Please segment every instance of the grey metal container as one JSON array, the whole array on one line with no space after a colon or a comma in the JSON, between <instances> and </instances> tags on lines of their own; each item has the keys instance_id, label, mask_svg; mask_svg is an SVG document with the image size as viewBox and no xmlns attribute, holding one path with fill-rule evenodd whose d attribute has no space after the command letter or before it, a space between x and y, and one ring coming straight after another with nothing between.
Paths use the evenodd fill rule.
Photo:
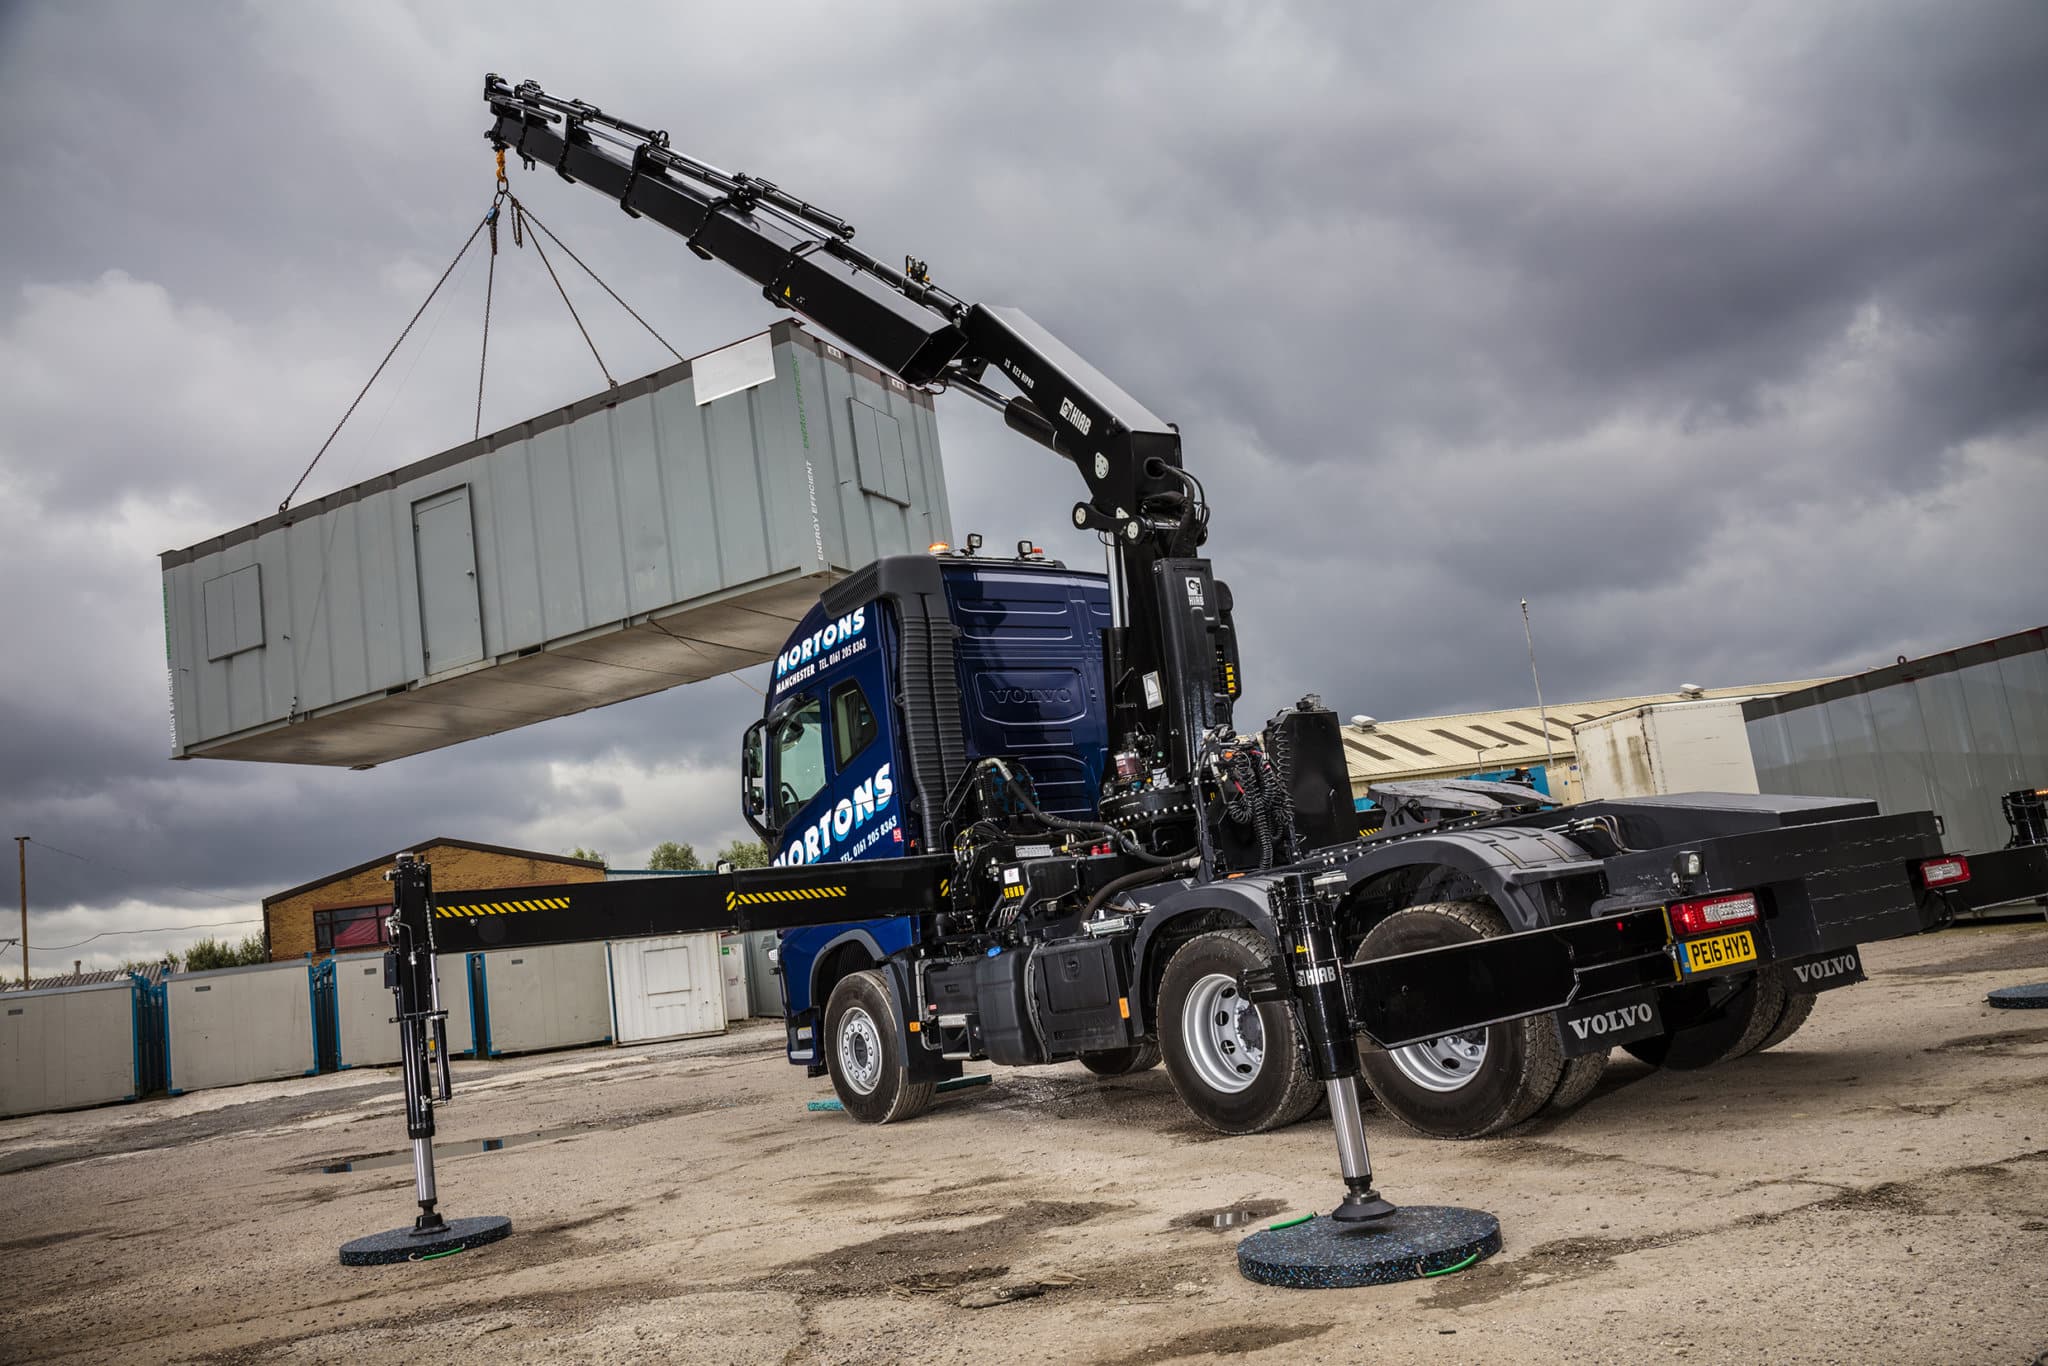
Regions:
<instances>
[{"instance_id":1,"label":"grey metal container","mask_svg":"<svg viewBox=\"0 0 2048 1366\"><path fill-rule=\"evenodd\" d=\"M140 1090L141 1053L132 985L126 980L0 994L0 1117L82 1107L135 1098Z\"/></svg>"},{"instance_id":2,"label":"grey metal container","mask_svg":"<svg viewBox=\"0 0 2048 1366\"><path fill-rule=\"evenodd\" d=\"M1932 809L1944 819L1946 849L1967 852L2004 847L2010 835L2000 804L2006 791L2048 783L2048 626L1913 660L1791 693L1745 701L1743 713L1760 790L1801 795L1848 795L1872 798L1887 814Z\"/></svg>"},{"instance_id":3,"label":"grey metal container","mask_svg":"<svg viewBox=\"0 0 2048 1366\"><path fill-rule=\"evenodd\" d=\"M301 960L169 975L165 980L169 1090L174 1095L199 1089L314 1074L318 1068L314 1029L313 993L308 964Z\"/></svg>"},{"instance_id":4,"label":"grey metal container","mask_svg":"<svg viewBox=\"0 0 2048 1366\"><path fill-rule=\"evenodd\" d=\"M174 756L366 766L768 661L823 587L876 558L951 538L931 397L785 322L755 336L162 558Z\"/></svg>"}]
</instances>

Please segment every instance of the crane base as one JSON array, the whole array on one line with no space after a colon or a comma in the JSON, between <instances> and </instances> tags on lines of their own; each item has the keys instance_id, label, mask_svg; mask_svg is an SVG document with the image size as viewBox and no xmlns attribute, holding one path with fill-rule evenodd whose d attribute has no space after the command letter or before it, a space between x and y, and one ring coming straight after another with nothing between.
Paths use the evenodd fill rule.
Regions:
<instances>
[{"instance_id":1,"label":"crane base","mask_svg":"<svg viewBox=\"0 0 2048 1366\"><path fill-rule=\"evenodd\" d=\"M1238 1245L1239 1270L1247 1279L1261 1284L1301 1289L1328 1289L1390 1284L1461 1269L1498 1252L1502 1245L1498 1219L1488 1213L1457 1207L1407 1206L1382 1219L1346 1226L1321 1215L1305 1222L1252 1234Z\"/></svg>"},{"instance_id":2,"label":"crane base","mask_svg":"<svg viewBox=\"0 0 2048 1366\"><path fill-rule=\"evenodd\" d=\"M2037 983L1991 990L1987 995L1987 1001L1993 1007L2007 1009L2048 1009L2048 983Z\"/></svg>"},{"instance_id":3,"label":"crane base","mask_svg":"<svg viewBox=\"0 0 2048 1366\"><path fill-rule=\"evenodd\" d=\"M511 1232L511 1220L504 1215L449 1219L443 1226L423 1233L410 1226L366 1236L344 1244L340 1250L340 1263L351 1266L383 1265L414 1261L476 1247L503 1239Z\"/></svg>"}]
</instances>

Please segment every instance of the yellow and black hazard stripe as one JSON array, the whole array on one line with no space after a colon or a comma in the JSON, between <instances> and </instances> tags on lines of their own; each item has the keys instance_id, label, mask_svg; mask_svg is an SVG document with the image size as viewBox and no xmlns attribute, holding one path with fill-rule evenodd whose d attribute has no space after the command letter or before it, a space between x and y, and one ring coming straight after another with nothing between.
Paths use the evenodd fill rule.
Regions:
<instances>
[{"instance_id":1,"label":"yellow and black hazard stripe","mask_svg":"<svg viewBox=\"0 0 2048 1366\"><path fill-rule=\"evenodd\" d=\"M435 906L435 918L467 918L491 915L502 915L536 911L569 909L571 898L563 896L526 900L517 900L449 906Z\"/></svg>"},{"instance_id":2,"label":"yellow and black hazard stripe","mask_svg":"<svg viewBox=\"0 0 2048 1366\"><path fill-rule=\"evenodd\" d=\"M1002 899L1016 899L1024 897L1026 893L1026 889L1022 884L1005 886L1002 891Z\"/></svg>"},{"instance_id":3,"label":"yellow and black hazard stripe","mask_svg":"<svg viewBox=\"0 0 2048 1366\"><path fill-rule=\"evenodd\" d=\"M728 892L726 905L728 911L747 905L838 898L848 896L848 886L834 886L748 892Z\"/></svg>"}]
</instances>

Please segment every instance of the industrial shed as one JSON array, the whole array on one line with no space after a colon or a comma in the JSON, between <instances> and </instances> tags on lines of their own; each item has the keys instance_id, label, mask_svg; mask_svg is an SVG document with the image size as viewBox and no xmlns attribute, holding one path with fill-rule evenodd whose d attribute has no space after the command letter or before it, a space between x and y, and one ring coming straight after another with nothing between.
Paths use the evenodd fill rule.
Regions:
<instances>
[{"instance_id":1,"label":"industrial shed","mask_svg":"<svg viewBox=\"0 0 2048 1366\"><path fill-rule=\"evenodd\" d=\"M1353 799L1365 799L1370 784L1422 778L1498 776L1517 768L1530 769L1537 787L1566 802L1581 800L1576 769L1577 753L1573 727L1618 712L1672 700L1750 698L1811 687L1818 679L1734 687L1690 689L1661 694L1524 707L1342 726Z\"/></svg>"},{"instance_id":2,"label":"industrial shed","mask_svg":"<svg viewBox=\"0 0 2048 1366\"><path fill-rule=\"evenodd\" d=\"M1899 663L1801 690L1745 703L1742 711L1761 789L1800 795L1848 795L1872 798L1887 813L1933 809L1946 823L1946 847L1960 852L2000 848L2010 837L2000 800L2009 790L2048 786L2048 627L2040 627Z\"/></svg>"},{"instance_id":3,"label":"industrial shed","mask_svg":"<svg viewBox=\"0 0 2048 1366\"><path fill-rule=\"evenodd\" d=\"M951 539L932 397L784 321L765 332L182 550L161 555L176 758L206 757L362 767L707 678L770 659L824 587L879 556Z\"/></svg>"},{"instance_id":4,"label":"industrial shed","mask_svg":"<svg viewBox=\"0 0 2048 1366\"><path fill-rule=\"evenodd\" d=\"M273 962L378 947L388 943L384 922L392 907L385 873L393 866L397 850L266 897L262 903L266 943ZM603 881L605 866L595 861L437 836L409 850L430 862L437 891L508 890L531 886ZM444 999L448 985L444 969Z\"/></svg>"}]
</instances>

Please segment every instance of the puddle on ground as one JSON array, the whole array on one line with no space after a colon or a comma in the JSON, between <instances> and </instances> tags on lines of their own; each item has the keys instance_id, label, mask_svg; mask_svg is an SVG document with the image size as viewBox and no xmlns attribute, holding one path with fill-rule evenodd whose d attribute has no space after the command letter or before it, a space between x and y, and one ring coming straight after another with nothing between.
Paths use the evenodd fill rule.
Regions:
<instances>
[{"instance_id":1,"label":"puddle on ground","mask_svg":"<svg viewBox=\"0 0 2048 1366\"><path fill-rule=\"evenodd\" d=\"M507 1148L535 1142L567 1137L586 1132L597 1126L587 1125L574 1125L508 1136L434 1144L435 1158L501 1151ZM323 1175L412 1166L413 1155L410 1149L320 1166Z\"/></svg>"},{"instance_id":2,"label":"puddle on ground","mask_svg":"<svg viewBox=\"0 0 2048 1366\"><path fill-rule=\"evenodd\" d=\"M1286 1202L1277 1200L1247 1200L1238 1201L1229 1206L1196 1211L1175 1217L1170 1222L1172 1227L1212 1230L1223 1230L1250 1225L1279 1213L1286 1208Z\"/></svg>"}]
</instances>

